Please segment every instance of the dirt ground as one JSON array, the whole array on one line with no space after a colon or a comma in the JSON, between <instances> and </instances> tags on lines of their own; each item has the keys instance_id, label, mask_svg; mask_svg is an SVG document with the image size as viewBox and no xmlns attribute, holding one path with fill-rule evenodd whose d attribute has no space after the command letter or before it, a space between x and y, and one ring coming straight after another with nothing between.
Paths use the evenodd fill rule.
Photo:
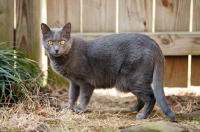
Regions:
<instances>
[{"instance_id":1,"label":"dirt ground","mask_svg":"<svg viewBox=\"0 0 200 132\"><path fill-rule=\"evenodd\" d=\"M128 106L133 104L136 100L135 96L131 94L124 94L120 93L113 89L109 90L95 90L95 91L88 106L88 110L84 113L77 114L69 110L59 110L59 106L68 100L68 91L66 88L54 87L53 88L49 86L43 89L42 93L38 97L32 96L33 102L27 101L23 101L16 104L5 105L1 105L0 110L0 132L9 131L30 131L35 132L39 131L66 132L77 132L75 131L87 132L91 131L112 132L118 131L120 128L124 128L133 125L141 124L146 122L159 121L165 120L166 122L170 120L161 112L160 108L156 105L153 111L148 119L142 120L135 120L136 112L132 113L127 111ZM200 96L196 92L186 93L188 92L178 94L176 90L173 96L171 92L166 92L167 98L169 104L175 112L177 118L175 122L192 132L196 132L200 131L200 117L188 118L182 115L194 111L200 110Z\"/></svg>"}]
</instances>

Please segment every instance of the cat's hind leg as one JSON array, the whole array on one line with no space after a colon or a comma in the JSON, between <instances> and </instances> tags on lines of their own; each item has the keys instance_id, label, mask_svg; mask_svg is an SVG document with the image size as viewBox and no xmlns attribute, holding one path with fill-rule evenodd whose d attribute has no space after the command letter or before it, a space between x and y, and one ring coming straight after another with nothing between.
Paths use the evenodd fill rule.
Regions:
<instances>
[{"instance_id":1,"label":"cat's hind leg","mask_svg":"<svg viewBox=\"0 0 200 132\"><path fill-rule=\"evenodd\" d=\"M137 112L141 110L144 106L145 104L141 99L137 97L137 102L133 105L129 106L128 110L132 112L137 111Z\"/></svg>"},{"instance_id":2,"label":"cat's hind leg","mask_svg":"<svg viewBox=\"0 0 200 132\"><path fill-rule=\"evenodd\" d=\"M147 88L146 88L141 91L135 90L136 89L132 90L132 94L133 93L144 102L144 108L142 112L143 113L139 113L136 115L136 119L143 119L147 118L153 109L156 101L156 99L155 99L153 91L151 87Z\"/></svg>"}]
</instances>

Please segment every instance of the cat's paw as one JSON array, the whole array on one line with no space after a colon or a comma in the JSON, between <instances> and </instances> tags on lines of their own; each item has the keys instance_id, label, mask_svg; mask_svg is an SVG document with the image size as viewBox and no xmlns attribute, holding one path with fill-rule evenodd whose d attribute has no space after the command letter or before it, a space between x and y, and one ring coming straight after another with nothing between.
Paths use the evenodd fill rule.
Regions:
<instances>
[{"instance_id":1,"label":"cat's paw","mask_svg":"<svg viewBox=\"0 0 200 132\"><path fill-rule=\"evenodd\" d=\"M71 111L74 107L74 105L68 102L69 103L63 104L61 105L60 108L62 110L66 108L67 109L71 109Z\"/></svg>"},{"instance_id":2,"label":"cat's paw","mask_svg":"<svg viewBox=\"0 0 200 132\"><path fill-rule=\"evenodd\" d=\"M132 112L136 111L140 111L144 106L144 103L141 101L140 101L135 104L128 107L128 110Z\"/></svg>"},{"instance_id":3,"label":"cat's paw","mask_svg":"<svg viewBox=\"0 0 200 132\"><path fill-rule=\"evenodd\" d=\"M87 110L82 108L79 106L80 105L76 106L73 110L75 111L73 112L80 113L85 112Z\"/></svg>"},{"instance_id":4,"label":"cat's paw","mask_svg":"<svg viewBox=\"0 0 200 132\"><path fill-rule=\"evenodd\" d=\"M147 117L142 113L138 113L136 116L136 120L142 119L146 119Z\"/></svg>"},{"instance_id":5,"label":"cat's paw","mask_svg":"<svg viewBox=\"0 0 200 132\"><path fill-rule=\"evenodd\" d=\"M138 108L134 105L132 105L128 107L128 111L132 112L137 111L138 111Z\"/></svg>"}]
</instances>

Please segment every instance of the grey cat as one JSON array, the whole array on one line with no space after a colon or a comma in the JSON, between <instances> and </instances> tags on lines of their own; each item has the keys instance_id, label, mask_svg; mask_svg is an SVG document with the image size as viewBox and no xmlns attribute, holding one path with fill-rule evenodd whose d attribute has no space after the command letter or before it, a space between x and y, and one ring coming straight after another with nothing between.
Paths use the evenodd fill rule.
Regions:
<instances>
[{"instance_id":1,"label":"grey cat","mask_svg":"<svg viewBox=\"0 0 200 132\"><path fill-rule=\"evenodd\" d=\"M154 107L156 99L164 114L168 116L171 120L175 120L175 115L169 107L166 100L163 89L164 57L160 48L152 39L145 35L136 33L126 33L110 35L87 41L75 36L71 36L71 23L69 22L62 28L49 28L46 24L42 23L41 28L43 36L43 45L49 57L51 66L54 71L68 79L70 81L69 96L68 103L63 106L63 108L73 109L76 112L81 112L85 111L95 88L109 88L114 87L120 91L125 92L132 92L137 98L136 104L129 107L129 111L139 111L143 108L143 112L136 115L136 119L144 119L148 117ZM76 107L75 105L79 96L80 94L80 102ZM153 80L154 90L150 87Z\"/></svg>"}]
</instances>

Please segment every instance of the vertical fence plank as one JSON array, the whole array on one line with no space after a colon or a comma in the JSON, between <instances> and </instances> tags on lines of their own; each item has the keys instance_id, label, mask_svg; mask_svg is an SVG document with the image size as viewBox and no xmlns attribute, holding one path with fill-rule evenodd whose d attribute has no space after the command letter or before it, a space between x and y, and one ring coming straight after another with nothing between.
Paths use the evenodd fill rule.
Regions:
<instances>
[{"instance_id":1,"label":"vertical fence plank","mask_svg":"<svg viewBox=\"0 0 200 132\"><path fill-rule=\"evenodd\" d=\"M188 67L187 62L188 62L187 57L183 56L175 56L177 57L171 56L166 56L165 59L166 59L165 66L165 75L164 86L169 87L187 87L188 71L187 72Z\"/></svg>"},{"instance_id":2,"label":"vertical fence plank","mask_svg":"<svg viewBox=\"0 0 200 132\"><path fill-rule=\"evenodd\" d=\"M191 75L191 85L194 85L199 86L200 84L200 56L192 56L192 63L191 68L192 66ZM193 7L193 32L196 31L200 31L200 12L199 14L200 10L200 0L194 0Z\"/></svg>"},{"instance_id":3,"label":"vertical fence plank","mask_svg":"<svg viewBox=\"0 0 200 132\"><path fill-rule=\"evenodd\" d=\"M55 27L63 27L69 20L72 24L72 32L80 32L80 0L47 0L47 23L50 27L54 28Z\"/></svg>"},{"instance_id":4,"label":"vertical fence plank","mask_svg":"<svg viewBox=\"0 0 200 132\"><path fill-rule=\"evenodd\" d=\"M189 31L189 27L190 9L190 0L156 0L156 12L155 23L156 23L155 27L155 31Z\"/></svg>"},{"instance_id":5,"label":"vertical fence plank","mask_svg":"<svg viewBox=\"0 0 200 132\"><path fill-rule=\"evenodd\" d=\"M119 0L119 32L151 32L152 30L152 0Z\"/></svg>"},{"instance_id":6,"label":"vertical fence plank","mask_svg":"<svg viewBox=\"0 0 200 132\"><path fill-rule=\"evenodd\" d=\"M83 16L83 32L115 32L116 26L116 0L83 0L83 12L82 10Z\"/></svg>"},{"instance_id":7,"label":"vertical fence plank","mask_svg":"<svg viewBox=\"0 0 200 132\"><path fill-rule=\"evenodd\" d=\"M0 42L5 42L7 44L11 46L13 46L13 41L14 37L13 39L14 31L14 22L13 24L14 18L14 4L13 0L0 0Z\"/></svg>"},{"instance_id":8,"label":"vertical fence plank","mask_svg":"<svg viewBox=\"0 0 200 132\"><path fill-rule=\"evenodd\" d=\"M155 17L156 15L155 22L155 31L189 31L190 5L190 0L156 0L156 12ZM187 87L188 69L188 58L187 56L175 57L171 56L167 56L166 58L165 56L166 61L165 68L165 78L164 85L168 87Z\"/></svg>"},{"instance_id":9,"label":"vertical fence plank","mask_svg":"<svg viewBox=\"0 0 200 132\"><path fill-rule=\"evenodd\" d=\"M17 21L16 30L16 48L22 50L24 50L28 53L30 57L38 62L39 66L41 66L42 65L41 60L41 50L42 46L40 43L40 0L16 0L16 23Z\"/></svg>"},{"instance_id":10,"label":"vertical fence plank","mask_svg":"<svg viewBox=\"0 0 200 132\"><path fill-rule=\"evenodd\" d=\"M193 7L193 31L200 31L200 0L194 0Z\"/></svg>"},{"instance_id":11,"label":"vertical fence plank","mask_svg":"<svg viewBox=\"0 0 200 132\"><path fill-rule=\"evenodd\" d=\"M191 69L192 67L191 72L191 85L200 86L200 56L192 56L192 60Z\"/></svg>"}]
</instances>

